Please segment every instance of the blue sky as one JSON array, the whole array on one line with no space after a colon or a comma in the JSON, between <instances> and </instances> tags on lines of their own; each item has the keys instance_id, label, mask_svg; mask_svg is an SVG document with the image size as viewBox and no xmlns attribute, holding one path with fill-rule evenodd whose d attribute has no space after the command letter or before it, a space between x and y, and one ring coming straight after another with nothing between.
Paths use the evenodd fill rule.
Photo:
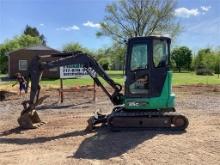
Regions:
<instances>
[{"instance_id":1,"label":"blue sky","mask_svg":"<svg viewBox=\"0 0 220 165\"><path fill-rule=\"evenodd\" d=\"M105 6L113 1L111 0L0 0L0 43L4 42L5 39L9 39L14 36L22 33L26 24L37 27L41 33L45 35L47 39L47 44L51 47L58 49L62 49L63 45L70 42L78 42L84 46L94 50L103 47L105 47L111 44L111 38L105 37L97 38L95 34L100 28L99 23L103 18L105 14ZM220 0L178 0L178 5L175 11L177 19L184 27L184 31L180 34L174 44L175 45L184 45L189 47L195 51L204 47L215 47L220 46Z\"/></svg>"}]
</instances>

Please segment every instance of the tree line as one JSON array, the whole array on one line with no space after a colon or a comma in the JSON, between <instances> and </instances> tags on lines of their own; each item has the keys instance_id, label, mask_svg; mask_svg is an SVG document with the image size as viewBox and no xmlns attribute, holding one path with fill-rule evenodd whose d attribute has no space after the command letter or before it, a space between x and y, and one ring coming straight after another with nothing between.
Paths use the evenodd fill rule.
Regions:
<instances>
[{"instance_id":1,"label":"tree line","mask_svg":"<svg viewBox=\"0 0 220 165\"><path fill-rule=\"evenodd\" d=\"M78 51L82 51L93 55L96 60L102 65L104 69L112 69L119 70L123 69L124 65L125 46L124 41L132 37L153 35L168 34L174 39L176 38L183 28L176 18L174 11L177 5L177 1L173 0L122 0L118 1L115 1L107 5L105 14L103 19L100 23L101 27L97 33L97 37L107 36L111 38L113 42L112 46L106 48L102 48L96 51L92 51L84 47L78 43L69 43L63 46L63 52ZM208 48L199 50L196 56L192 56L192 51L184 46L182 47L173 48L171 55L171 68L180 72L183 70L195 70L197 74L207 74L218 73L219 69L220 51ZM10 40L6 40L4 43L0 44L0 70L3 74L7 72L7 53L16 49L33 45L40 44L46 45L46 41L45 36L38 31L37 28L33 27L27 25L22 35L17 36Z\"/></svg>"},{"instance_id":2,"label":"tree line","mask_svg":"<svg viewBox=\"0 0 220 165\"><path fill-rule=\"evenodd\" d=\"M220 49L216 49L206 48L200 49L194 57L192 53L192 52L188 47L184 46L180 47L178 47L173 49L171 53L171 67L175 70L179 70L177 71L181 72L181 70L194 71L199 75L212 75L213 73L218 74L220 73Z\"/></svg>"}]
</instances>

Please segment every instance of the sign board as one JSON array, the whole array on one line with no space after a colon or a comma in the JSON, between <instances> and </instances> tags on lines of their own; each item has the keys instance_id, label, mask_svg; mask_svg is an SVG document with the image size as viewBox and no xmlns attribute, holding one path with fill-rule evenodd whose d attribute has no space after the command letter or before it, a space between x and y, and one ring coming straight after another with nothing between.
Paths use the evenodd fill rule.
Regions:
<instances>
[{"instance_id":1,"label":"sign board","mask_svg":"<svg viewBox=\"0 0 220 165\"><path fill-rule=\"evenodd\" d=\"M73 78L80 77L86 75L88 75L87 71L82 66L78 65L69 65L61 67L60 68L60 78Z\"/></svg>"}]
</instances>

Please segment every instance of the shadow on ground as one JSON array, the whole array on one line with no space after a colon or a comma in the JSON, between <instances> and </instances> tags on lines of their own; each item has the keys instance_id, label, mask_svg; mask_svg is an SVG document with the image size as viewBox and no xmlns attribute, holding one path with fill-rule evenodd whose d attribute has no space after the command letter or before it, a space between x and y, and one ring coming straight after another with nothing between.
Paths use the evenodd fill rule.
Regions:
<instances>
[{"instance_id":1,"label":"shadow on ground","mask_svg":"<svg viewBox=\"0 0 220 165\"><path fill-rule=\"evenodd\" d=\"M84 140L80 145L76 152L73 154L73 158L84 159L99 159L99 160L112 158L113 157L119 156L131 149L144 142L151 139L155 136L159 134L181 134L185 132L162 131L140 131L112 132L105 130L99 129L101 130L97 130L97 134Z\"/></svg>"},{"instance_id":2,"label":"shadow on ground","mask_svg":"<svg viewBox=\"0 0 220 165\"><path fill-rule=\"evenodd\" d=\"M114 157L119 156L131 149L144 142L151 139L156 136L160 134L181 134L185 132L162 131L133 131L113 132L109 131L106 127L101 127L96 130L96 134L92 136L88 137L82 142L77 150L73 155L67 158L88 159L108 159ZM14 138L0 137L0 143L23 145L40 143L44 143L50 141L60 139L64 139L70 137L82 136L88 134L83 130L61 134L56 136L47 137L27 138ZM5 136L9 135L13 133L20 133L21 131L18 127L4 132L6 133L0 136Z\"/></svg>"},{"instance_id":3,"label":"shadow on ground","mask_svg":"<svg viewBox=\"0 0 220 165\"><path fill-rule=\"evenodd\" d=\"M11 134L21 134L22 129L20 127L16 127L2 132L0 132L0 137L3 136L7 136ZM1 143L1 139L0 141Z\"/></svg>"},{"instance_id":4,"label":"shadow on ground","mask_svg":"<svg viewBox=\"0 0 220 165\"><path fill-rule=\"evenodd\" d=\"M16 128L0 133L0 143L15 144L20 145L33 144L40 143L44 143L49 141L61 139L69 137L80 136L87 134L84 130L76 131L71 132L62 134L56 136L46 137L29 138L1 138L1 136L7 136L14 133L22 133L24 131L29 131L27 130L22 130L20 128Z\"/></svg>"}]
</instances>

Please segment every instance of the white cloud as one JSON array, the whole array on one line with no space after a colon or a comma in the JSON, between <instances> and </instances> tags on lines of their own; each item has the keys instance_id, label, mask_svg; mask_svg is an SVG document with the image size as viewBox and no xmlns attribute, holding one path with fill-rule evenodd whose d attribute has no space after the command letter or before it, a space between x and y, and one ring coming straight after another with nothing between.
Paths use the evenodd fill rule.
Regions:
<instances>
[{"instance_id":1,"label":"white cloud","mask_svg":"<svg viewBox=\"0 0 220 165\"><path fill-rule=\"evenodd\" d=\"M55 30L65 31L69 31L80 30L80 28L78 26L74 25L66 27L55 28L57 29Z\"/></svg>"},{"instance_id":2,"label":"white cloud","mask_svg":"<svg viewBox=\"0 0 220 165\"><path fill-rule=\"evenodd\" d=\"M197 8L193 9L189 9L182 7L180 8L175 9L175 15L179 17L181 17L188 18L192 16L196 16L200 14L199 10Z\"/></svg>"},{"instance_id":3,"label":"white cloud","mask_svg":"<svg viewBox=\"0 0 220 165\"><path fill-rule=\"evenodd\" d=\"M88 21L85 23L83 23L83 26L85 26L93 28L100 28L101 27L99 23L93 23L92 21Z\"/></svg>"},{"instance_id":4,"label":"white cloud","mask_svg":"<svg viewBox=\"0 0 220 165\"><path fill-rule=\"evenodd\" d=\"M44 26L44 24L42 23L38 24L41 26Z\"/></svg>"},{"instance_id":5,"label":"white cloud","mask_svg":"<svg viewBox=\"0 0 220 165\"><path fill-rule=\"evenodd\" d=\"M210 8L211 10L211 6L201 6L201 10L205 11L205 12L209 11Z\"/></svg>"}]
</instances>

